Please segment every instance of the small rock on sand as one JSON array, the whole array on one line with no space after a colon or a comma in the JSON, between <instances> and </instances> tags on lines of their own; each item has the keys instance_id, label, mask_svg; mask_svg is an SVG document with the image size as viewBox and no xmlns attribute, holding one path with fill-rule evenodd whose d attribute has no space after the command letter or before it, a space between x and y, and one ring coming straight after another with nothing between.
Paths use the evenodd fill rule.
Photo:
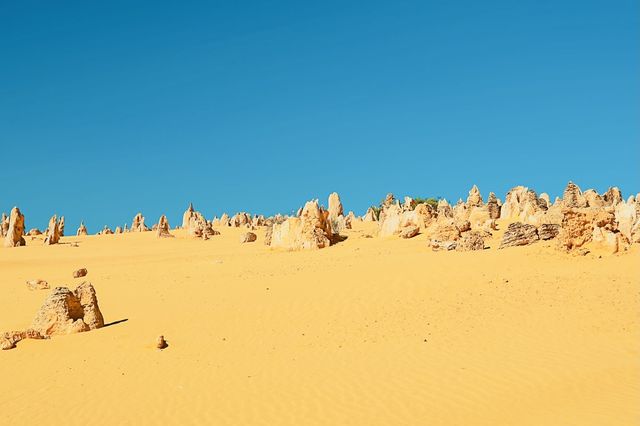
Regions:
<instances>
[{"instance_id":1,"label":"small rock on sand","mask_svg":"<svg viewBox=\"0 0 640 426\"><path fill-rule=\"evenodd\" d=\"M164 349L169 346L168 345L163 335L161 335L157 338L156 347L159 349Z\"/></svg>"},{"instance_id":2,"label":"small rock on sand","mask_svg":"<svg viewBox=\"0 0 640 426\"><path fill-rule=\"evenodd\" d=\"M73 276L74 278L78 278L86 276L88 272L86 268L81 268L73 272Z\"/></svg>"},{"instance_id":3,"label":"small rock on sand","mask_svg":"<svg viewBox=\"0 0 640 426\"><path fill-rule=\"evenodd\" d=\"M29 289L32 290L39 290L48 289L50 288L48 282L44 280L40 279L35 279L33 280L27 280L26 283Z\"/></svg>"}]
</instances>

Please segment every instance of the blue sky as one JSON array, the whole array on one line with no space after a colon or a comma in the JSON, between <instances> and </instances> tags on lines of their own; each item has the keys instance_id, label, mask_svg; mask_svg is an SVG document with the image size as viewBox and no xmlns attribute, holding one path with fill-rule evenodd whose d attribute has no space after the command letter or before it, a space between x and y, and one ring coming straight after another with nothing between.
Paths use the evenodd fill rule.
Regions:
<instances>
[{"instance_id":1,"label":"blue sky","mask_svg":"<svg viewBox=\"0 0 640 426\"><path fill-rule=\"evenodd\" d=\"M64 214L71 230L83 219L91 231L129 221L140 210L151 223L165 212L174 226L190 201L207 216L241 210L269 214L294 210L307 200L339 191L346 209L360 213L392 191L397 195L463 197L475 182L485 196L492 190L502 198L510 187L520 184L557 196L570 178L583 188L602 190L617 184L625 194L640 191L640 2L634 1L487 1L247 2L35 1L0 2L0 134L3 180L0 186L0 211L18 204L26 215L27 227L44 227L52 213Z\"/></svg>"}]
</instances>

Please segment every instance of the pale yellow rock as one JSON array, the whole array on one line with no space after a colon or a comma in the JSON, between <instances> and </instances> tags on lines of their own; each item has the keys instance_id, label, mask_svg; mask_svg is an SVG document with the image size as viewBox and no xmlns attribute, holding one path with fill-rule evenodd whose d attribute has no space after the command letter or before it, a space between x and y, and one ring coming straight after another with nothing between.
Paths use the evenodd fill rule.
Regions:
<instances>
[{"instance_id":1,"label":"pale yellow rock","mask_svg":"<svg viewBox=\"0 0 640 426\"><path fill-rule=\"evenodd\" d=\"M23 238L25 227L25 220L24 216L20 211L18 207L14 207L11 211L9 217L9 224L6 231L4 241L4 247L13 247L24 246L26 243L24 237Z\"/></svg>"}]
</instances>

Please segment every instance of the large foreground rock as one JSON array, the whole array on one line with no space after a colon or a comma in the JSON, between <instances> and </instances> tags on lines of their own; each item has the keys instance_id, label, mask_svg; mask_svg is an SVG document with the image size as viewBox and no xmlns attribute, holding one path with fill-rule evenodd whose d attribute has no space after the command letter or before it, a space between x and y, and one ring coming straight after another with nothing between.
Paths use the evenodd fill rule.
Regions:
<instances>
[{"instance_id":1,"label":"large foreground rock","mask_svg":"<svg viewBox=\"0 0 640 426\"><path fill-rule=\"evenodd\" d=\"M30 328L41 335L46 336L65 334L87 331L103 327L105 322L99 307L94 287L88 282L84 282L73 291L65 287L58 287L53 290L37 313Z\"/></svg>"}]
</instances>

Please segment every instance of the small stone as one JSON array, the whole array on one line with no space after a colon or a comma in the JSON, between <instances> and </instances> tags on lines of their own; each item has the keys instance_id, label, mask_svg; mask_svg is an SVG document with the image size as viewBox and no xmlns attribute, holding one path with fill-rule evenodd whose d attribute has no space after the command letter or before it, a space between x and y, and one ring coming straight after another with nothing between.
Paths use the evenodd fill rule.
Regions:
<instances>
[{"instance_id":1,"label":"small stone","mask_svg":"<svg viewBox=\"0 0 640 426\"><path fill-rule=\"evenodd\" d=\"M80 278L86 276L88 272L86 268L82 268L73 272L73 277L76 278Z\"/></svg>"},{"instance_id":2,"label":"small stone","mask_svg":"<svg viewBox=\"0 0 640 426\"><path fill-rule=\"evenodd\" d=\"M410 225L410 226L405 227L401 230L400 235L401 238L406 238L404 239L412 238L417 235L418 235L420 229L419 227L414 225Z\"/></svg>"},{"instance_id":3,"label":"small stone","mask_svg":"<svg viewBox=\"0 0 640 426\"><path fill-rule=\"evenodd\" d=\"M161 335L157 338L156 347L161 350L167 348L168 346L168 344L165 339L163 335Z\"/></svg>"},{"instance_id":4,"label":"small stone","mask_svg":"<svg viewBox=\"0 0 640 426\"><path fill-rule=\"evenodd\" d=\"M240 241L242 243L254 242L257 240L257 236L255 233L251 232L247 232L241 236Z\"/></svg>"},{"instance_id":5,"label":"small stone","mask_svg":"<svg viewBox=\"0 0 640 426\"><path fill-rule=\"evenodd\" d=\"M32 290L39 290L48 289L50 288L48 282L44 280L40 279L35 279L33 280L27 280L26 283L29 289Z\"/></svg>"}]
</instances>

